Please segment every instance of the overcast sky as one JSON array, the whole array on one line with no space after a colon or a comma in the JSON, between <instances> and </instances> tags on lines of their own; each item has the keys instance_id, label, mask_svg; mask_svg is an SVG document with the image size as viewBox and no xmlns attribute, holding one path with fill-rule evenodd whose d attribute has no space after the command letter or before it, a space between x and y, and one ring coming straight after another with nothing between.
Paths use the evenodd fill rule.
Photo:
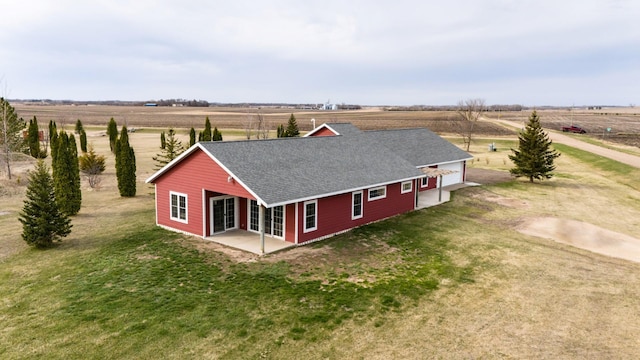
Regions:
<instances>
[{"instance_id":1,"label":"overcast sky","mask_svg":"<svg viewBox=\"0 0 640 360\"><path fill-rule=\"evenodd\" d=\"M212 102L236 102L341 103L371 105L455 104L462 99L483 98L488 104L559 105L640 105L640 0L467 0L321 1L303 0L225 1L15 0L4 0L0 25L0 78L3 96L14 99L153 100L172 98L202 99Z\"/></svg>"}]
</instances>

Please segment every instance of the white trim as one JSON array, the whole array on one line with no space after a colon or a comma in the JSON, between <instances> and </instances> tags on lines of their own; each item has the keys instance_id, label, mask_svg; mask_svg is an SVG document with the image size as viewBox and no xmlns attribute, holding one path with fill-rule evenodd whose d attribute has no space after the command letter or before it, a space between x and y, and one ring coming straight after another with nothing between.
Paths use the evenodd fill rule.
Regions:
<instances>
[{"instance_id":1,"label":"white trim","mask_svg":"<svg viewBox=\"0 0 640 360\"><path fill-rule=\"evenodd\" d=\"M204 239L207 237L202 237L201 235L178 229L166 225L160 224L157 225L157 226L163 229L177 233L178 233L190 236L200 237Z\"/></svg>"},{"instance_id":2,"label":"white trim","mask_svg":"<svg viewBox=\"0 0 640 360\"><path fill-rule=\"evenodd\" d=\"M201 196L202 200L202 228L203 226L202 237L206 239L207 234L206 229L206 202L206 191L203 187Z\"/></svg>"},{"instance_id":3,"label":"white trim","mask_svg":"<svg viewBox=\"0 0 640 360\"><path fill-rule=\"evenodd\" d=\"M420 188L427 188L429 186L428 181L429 177L427 177L425 176L424 178L420 179ZM425 185L424 180L426 180L426 184Z\"/></svg>"},{"instance_id":4,"label":"white trim","mask_svg":"<svg viewBox=\"0 0 640 360\"><path fill-rule=\"evenodd\" d=\"M155 210L156 225L159 225L158 199L158 197L157 184L154 184L154 194Z\"/></svg>"},{"instance_id":5,"label":"white trim","mask_svg":"<svg viewBox=\"0 0 640 360\"><path fill-rule=\"evenodd\" d=\"M294 214L295 222L295 233L294 240L295 244L298 244L299 242L299 203L295 203L295 216Z\"/></svg>"},{"instance_id":6,"label":"white trim","mask_svg":"<svg viewBox=\"0 0 640 360\"><path fill-rule=\"evenodd\" d=\"M359 190L359 191L352 192L351 213L351 220L355 220L359 219L363 217L364 209L364 201L363 190ZM356 194L360 194L360 215L356 216L354 216L355 198Z\"/></svg>"},{"instance_id":7,"label":"white trim","mask_svg":"<svg viewBox=\"0 0 640 360\"><path fill-rule=\"evenodd\" d=\"M318 226L318 211L317 200L311 200L303 203L303 232L306 233L317 230ZM309 204L313 204L314 206L314 227L308 228L307 227L307 205Z\"/></svg>"},{"instance_id":8,"label":"white trim","mask_svg":"<svg viewBox=\"0 0 640 360\"><path fill-rule=\"evenodd\" d=\"M269 211L271 216L271 222L270 226L271 230L271 233L265 233L267 236L278 239L285 240L286 236L286 205L279 205L269 208L264 208L265 219L266 217L266 212ZM273 216L273 209L278 206L280 206L283 208L282 229L282 236L278 236L273 234L274 227ZM251 229L251 201L257 201L253 199L248 199L247 204L247 231L250 232L259 234L261 232ZM259 217L259 227L261 222Z\"/></svg>"},{"instance_id":9,"label":"white trim","mask_svg":"<svg viewBox=\"0 0 640 360\"><path fill-rule=\"evenodd\" d=\"M238 197L229 195L218 196L209 198L209 211L210 215L209 218L210 236L226 232L226 231L239 229L239 214L238 210L239 208L239 204ZM214 232L214 219L213 202L221 200L223 201L223 213L225 214L224 219L224 230L218 233ZM234 209L234 222L233 227L227 227L226 220L227 222L226 214L227 210L227 206L226 199L233 199Z\"/></svg>"},{"instance_id":10,"label":"white trim","mask_svg":"<svg viewBox=\"0 0 640 360\"><path fill-rule=\"evenodd\" d=\"M314 129L303 136L304 137L309 137L320 131L321 129L325 128L331 131L336 135L334 136L342 135L325 123L323 123Z\"/></svg>"},{"instance_id":11,"label":"white trim","mask_svg":"<svg viewBox=\"0 0 640 360\"><path fill-rule=\"evenodd\" d=\"M473 157L469 157L469 158L460 159L456 160L446 161L437 163L433 163L429 164L416 166L418 169L427 167L440 165L444 165L457 162L465 162L469 160L473 159Z\"/></svg>"},{"instance_id":12,"label":"white trim","mask_svg":"<svg viewBox=\"0 0 640 360\"><path fill-rule=\"evenodd\" d=\"M268 205L271 207L279 205L289 204L295 202L300 202L329 197L337 195L342 195L356 191L370 189L372 188L385 186L411 180L427 177L423 174L418 176L403 179L399 179L388 182L370 185L362 187L352 188L329 193L317 195L280 202Z\"/></svg>"},{"instance_id":13,"label":"white trim","mask_svg":"<svg viewBox=\"0 0 640 360\"><path fill-rule=\"evenodd\" d=\"M401 183L401 194L411 193L413 190L413 181L406 181ZM405 188L404 190L405 184L409 184L409 189L405 190Z\"/></svg>"},{"instance_id":14,"label":"white trim","mask_svg":"<svg viewBox=\"0 0 640 360\"><path fill-rule=\"evenodd\" d=\"M170 220L183 223L188 224L188 195L184 193L175 192L170 190L169 195L170 199L169 200L170 205L169 208L170 216ZM177 196L178 205L177 203L178 213L178 217L173 217L173 213L172 211L173 207L172 200L173 195ZM184 197L185 199L185 219L181 219L180 216L180 197Z\"/></svg>"},{"instance_id":15,"label":"white trim","mask_svg":"<svg viewBox=\"0 0 640 360\"><path fill-rule=\"evenodd\" d=\"M147 183L153 182L159 177L174 166L185 157L193 153L196 149L200 149L229 175L232 179L238 183L250 194L255 198L258 203L258 205L263 204L266 208L267 204L255 193L221 162L207 150L198 142L179 156L166 165L155 173L144 182Z\"/></svg>"},{"instance_id":16,"label":"white trim","mask_svg":"<svg viewBox=\"0 0 640 360\"><path fill-rule=\"evenodd\" d=\"M367 194L368 192L368 201L373 201L382 199L386 198L387 192L387 186L381 186L377 187L368 189ZM371 192L374 191L380 190L382 189L384 190L384 194L379 196L377 196L374 198L371 197Z\"/></svg>"}]
</instances>

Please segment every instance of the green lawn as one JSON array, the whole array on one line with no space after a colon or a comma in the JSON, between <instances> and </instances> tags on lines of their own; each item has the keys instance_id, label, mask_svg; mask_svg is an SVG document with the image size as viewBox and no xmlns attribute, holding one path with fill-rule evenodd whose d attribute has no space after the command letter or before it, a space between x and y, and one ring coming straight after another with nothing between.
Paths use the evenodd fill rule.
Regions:
<instances>
[{"instance_id":1,"label":"green lawn","mask_svg":"<svg viewBox=\"0 0 640 360\"><path fill-rule=\"evenodd\" d=\"M637 170L569 147L555 145L563 154L558 160L557 177L537 184L514 180L503 184L457 190L449 203L375 223L327 240L252 261L239 261L229 255L198 246L203 241L154 227L153 197L145 190L134 199L120 199L111 188L83 193L83 210L73 219L73 234L51 250L22 249L0 260L0 359L42 359L274 358L336 359L347 358L632 358L637 355L636 316L640 311L640 264L601 256L581 249L518 233L516 229L523 220L548 216L578 219L629 235L638 234L640 212ZM507 155L507 141L494 153L481 153L487 144L476 145L477 165L488 168L507 167L499 158ZM0 216L2 245L16 239L17 220ZM18 198L13 198L10 210L17 208Z\"/></svg>"},{"instance_id":2,"label":"green lawn","mask_svg":"<svg viewBox=\"0 0 640 360\"><path fill-rule=\"evenodd\" d=\"M202 356L211 352L223 358L253 357L289 341L298 342L300 346L324 339L345 320L382 325L385 313L399 311L416 303L447 279L449 286L473 281L473 265L456 266L446 254L450 240L446 234L454 224L443 219L464 215L464 209L457 209L455 215L444 206L436 210L421 211L371 225L312 246L320 250L324 247L334 250L333 263L324 258L308 264L261 261L250 263L236 263L219 253L203 253L181 243L182 236L153 226L153 211L144 211L140 220L145 224L126 234L119 230L107 241L83 251L74 249L30 250L14 256L4 263L0 272L0 297L4 300L0 316L3 326L0 336L0 357L5 358L153 358L159 355L178 358L191 354ZM199 343L221 343L196 351Z\"/></svg>"}]
</instances>

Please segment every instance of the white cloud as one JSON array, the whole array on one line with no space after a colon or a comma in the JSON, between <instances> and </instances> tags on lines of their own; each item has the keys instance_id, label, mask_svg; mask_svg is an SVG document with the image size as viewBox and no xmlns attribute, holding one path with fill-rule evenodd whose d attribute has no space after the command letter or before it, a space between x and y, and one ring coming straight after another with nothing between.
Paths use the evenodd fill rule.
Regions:
<instances>
[{"instance_id":1,"label":"white cloud","mask_svg":"<svg viewBox=\"0 0 640 360\"><path fill-rule=\"evenodd\" d=\"M610 76L613 69L638 80L636 48L640 39L640 3L632 0L611 0L567 1L455 0L447 2L401 0L383 3L361 0L343 2L335 0L319 1L139 1L11 0L2 10L10 15L0 23L0 72L21 97L78 98L100 95L100 91L113 91L100 98L141 97L154 83L153 91L168 93L163 97L191 97L230 101L254 101L253 97L267 98L271 101L321 101L338 93L346 102L419 103L433 99L456 103L455 95L481 97L484 88L498 102L512 101L525 103L534 96L532 89L549 94L543 86L527 88L527 84L553 84L561 89L567 78L605 81L610 91L606 95L626 103L628 87L613 85L626 79L622 76ZM568 103L569 92L557 91L557 97L547 97L550 103ZM594 89L576 87L575 91L586 93L585 98L596 98ZM181 95L176 92L190 92L190 96ZM117 82L129 81L126 87ZM62 78L67 86L59 86Z\"/></svg>"}]
</instances>

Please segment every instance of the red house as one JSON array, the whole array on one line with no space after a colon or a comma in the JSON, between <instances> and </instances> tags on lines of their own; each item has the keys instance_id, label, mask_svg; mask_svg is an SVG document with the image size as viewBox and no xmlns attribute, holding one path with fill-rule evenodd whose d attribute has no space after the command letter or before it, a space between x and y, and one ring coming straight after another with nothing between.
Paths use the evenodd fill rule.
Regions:
<instances>
[{"instance_id":1,"label":"red house","mask_svg":"<svg viewBox=\"0 0 640 360\"><path fill-rule=\"evenodd\" d=\"M233 230L258 233L264 245L265 236L296 245L323 239L359 226L413 210L418 206L419 192L439 185L429 179L423 170L447 166L457 168L446 175L457 174L455 178L448 178L448 182L464 182L464 163L471 156L426 129L396 130L373 132L363 132L349 124L325 124L310 133L306 137L247 141L199 142L150 177L146 182L155 184L157 225L175 231L208 238Z\"/></svg>"}]
</instances>

